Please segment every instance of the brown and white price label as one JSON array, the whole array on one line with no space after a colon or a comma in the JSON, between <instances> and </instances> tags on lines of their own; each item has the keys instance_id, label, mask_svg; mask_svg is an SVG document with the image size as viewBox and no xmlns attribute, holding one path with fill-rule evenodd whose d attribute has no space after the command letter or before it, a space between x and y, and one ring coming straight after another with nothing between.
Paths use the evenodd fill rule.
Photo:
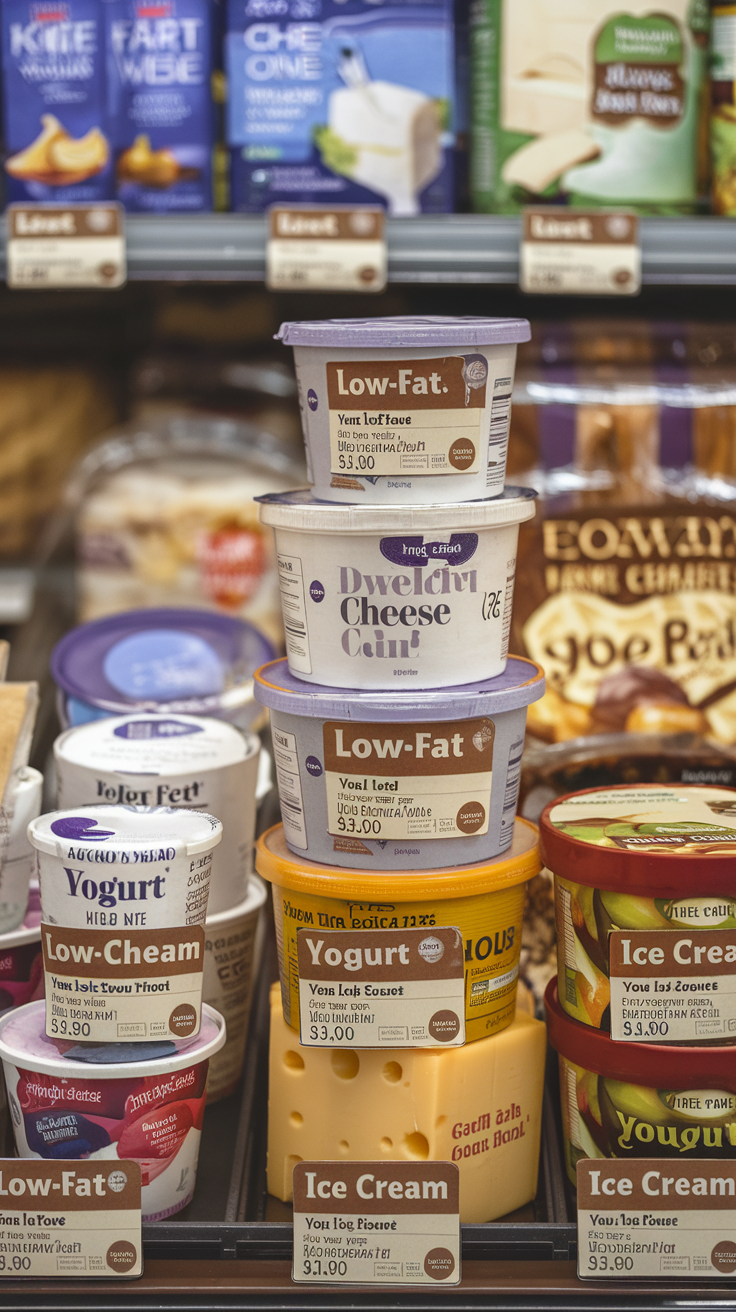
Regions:
<instances>
[{"instance_id":1,"label":"brown and white price label","mask_svg":"<svg viewBox=\"0 0 736 1312\"><path fill-rule=\"evenodd\" d=\"M520 257L520 289L527 293L542 294L637 295L641 287L641 257L638 216L618 210L590 212L556 207L529 208L524 211Z\"/></svg>"},{"instance_id":2,"label":"brown and white price label","mask_svg":"<svg viewBox=\"0 0 736 1312\"><path fill-rule=\"evenodd\" d=\"M111 1277L136 1278L142 1274L141 1173L139 1164L128 1160L50 1161L35 1159L0 1159L0 1277L17 1278Z\"/></svg>"},{"instance_id":3,"label":"brown and white price label","mask_svg":"<svg viewBox=\"0 0 736 1312\"><path fill-rule=\"evenodd\" d=\"M301 1045L317 1047L390 1048L461 1046L465 1041L464 959L462 935L456 927L415 929L327 931L300 929L297 934Z\"/></svg>"},{"instance_id":4,"label":"brown and white price label","mask_svg":"<svg viewBox=\"0 0 736 1312\"><path fill-rule=\"evenodd\" d=\"M583 1159L577 1165L578 1247L578 1273L581 1278L660 1278L734 1277L736 1273L736 1161L640 1158L627 1160Z\"/></svg>"},{"instance_id":5,"label":"brown and white price label","mask_svg":"<svg viewBox=\"0 0 736 1312\"><path fill-rule=\"evenodd\" d=\"M457 1166L448 1162L379 1162L304 1162L296 1164L293 1175L294 1247L292 1278L297 1283L329 1283L454 1285L460 1282L459 1174Z\"/></svg>"},{"instance_id":6,"label":"brown and white price label","mask_svg":"<svg viewBox=\"0 0 736 1312\"><path fill-rule=\"evenodd\" d=\"M736 1041L736 929L684 930L613 931L609 937L611 1038L618 1041L675 1042Z\"/></svg>"},{"instance_id":7,"label":"brown and white price label","mask_svg":"<svg viewBox=\"0 0 736 1312\"><path fill-rule=\"evenodd\" d=\"M373 206L275 206L269 210L266 258L266 281L270 290L381 292L385 288L387 277L387 259L384 210Z\"/></svg>"},{"instance_id":8,"label":"brown and white price label","mask_svg":"<svg viewBox=\"0 0 736 1312\"><path fill-rule=\"evenodd\" d=\"M126 282L126 256L123 209L117 202L101 202L96 204L36 205L14 204L7 208L7 284L17 289L80 288L118 288Z\"/></svg>"}]
</instances>

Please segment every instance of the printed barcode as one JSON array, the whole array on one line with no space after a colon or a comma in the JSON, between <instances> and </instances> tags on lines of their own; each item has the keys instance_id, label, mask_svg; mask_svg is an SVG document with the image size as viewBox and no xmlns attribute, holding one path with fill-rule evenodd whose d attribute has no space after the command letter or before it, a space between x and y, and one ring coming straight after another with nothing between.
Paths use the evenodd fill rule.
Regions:
<instances>
[{"instance_id":1,"label":"printed barcode","mask_svg":"<svg viewBox=\"0 0 736 1312\"><path fill-rule=\"evenodd\" d=\"M288 623L284 622L284 628L286 632L299 637L304 637L306 634L306 628L304 624L299 621L294 621L292 620Z\"/></svg>"},{"instance_id":2,"label":"printed barcode","mask_svg":"<svg viewBox=\"0 0 736 1312\"><path fill-rule=\"evenodd\" d=\"M509 640L513 606L514 580L515 576L513 572L507 577L504 604L504 610L502 620L501 654L504 659L508 654ZM516 562L514 560L514 571Z\"/></svg>"},{"instance_id":3,"label":"printed barcode","mask_svg":"<svg viewBox=\"0 0 736 1312\"><path fill-rule=\"evenodd\" d=\"M490 456L490 446L505 446L508 440L511 408L511 393L506 393L493 398L491 409L489 440L489 463L491 463Z\"/></svg>"},{"instance_id":4,"label":"printed barcode","mask_svg":"<svg viewBox=\"0 0 736 1312\"><path fill-rule=\"evenodd\" d=\"M504 813L510 810L515 812L517 803L519 784L521 769L521 751L519 751L519 755L509 759L508 763L506 785L503 809Z\"/></svg>"}]
</instances>

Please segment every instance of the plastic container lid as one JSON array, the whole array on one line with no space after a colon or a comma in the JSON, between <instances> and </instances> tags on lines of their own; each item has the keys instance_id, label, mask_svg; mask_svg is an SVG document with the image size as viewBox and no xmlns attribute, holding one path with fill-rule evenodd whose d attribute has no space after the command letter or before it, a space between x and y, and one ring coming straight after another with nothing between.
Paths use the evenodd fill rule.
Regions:
<instances>
[{"instance_id":1,"label":"plastic container lid","mask_svg":"<svg viewBox=\"0 0 736 1312\"><path fill-rule=\"evenodd\" d=\"M196 714L246 702L252 693L251 678L255 669L276 654L265 635L243 620L203 610L162 608L127 611L79 626L65 635L51 653L51 672L56 684L68 695L119 716L134 708L158 710L166 707Z\"/></svg>"},{"instance_id":2,"label":"plastic container lid","mask_svg":"<svg viewBox=\"0 0 736 1312\"><path fill-rule=\"evenodd\" d=\"M207 916L205 926L206 932L211 932L217 929L226 931L227 924L236 921L246 915L250 915L259 910L264 905L267 895L267 891L262 881L257 875L250 874L246 898L234 907Z\"/></svg>"},{"instance_id":3,"label":"plastic container lid","mask_svg":"<svg viewBox=\"0 0 736 1312\"><path fill-rule=\"evenodd\" d=\"M527 342L531 336L530 323L525 319L484 317L418 316L397 316L366 319L345 319L283 322L274 338L288 345L301 345L319 347L358 348L422 349L427 347L478 346Z\"/></svg>"},{"instance_id":4,"label":"plastic container lid","mask_svg":"<svg viewBox=\"0 0 736 1312\"><path fill-rule=\"evenodd\" d=\"M221 841L223 828L220 820L204 812L180 808L112 805L93 805L47 813L32 821L28 827L28 838L36 850L64 859L71 843L75 848L88 844L105 844L105 849L126 850L150 843L165 844L179 855L192 856L211 849Z\"/></svg>"},{"instance_id":5,"label":"plastic container lid","mask_svg":"<svg viewBox=\"0 0 736 1312\"><path fill-rule=\"evenodd\" d=\"M558 797L546 806L540 819L540 843L543 861L555 874L591 887L648 897L677 898L715 894L733 897L736 886L736 790L727 787L670 784L642 784L595 788Z\"/></svg>"},{"instance_id":6,"label":"plastic container lid","mask_svg":"<svg viewBox=\"0 0 736 1312\"><path fill-rule=\"evenodd\" d=\"M137 712L126 716L105 718L74 727L61 734L54 743L54 754L57 759L87 768L126 774L174 775L191 772L191 760L196 753L198 772L226 767L243 761L254 755L260 745L255 735L245 735L228 722L212 718L178 715L175 719L153 712ZM181 739L186 738L186 755L183 754Z\"/></svg>"},{"instance_id":7,"label":"plastic container lid","mask_svg":"<svg viewBox=\"0 0 736 1312\"><path fill-rule=\"evenodd\" d=\"M125 1079L169 1073L207 1060L223 1047L226 1039L225 1020L213 1007L202 1004L202 1018L199 1034L190 1038L150 1043L93 1044L49 1038L45 1032L46 1005L43 999L10 1011L0 1019L0 1058L16 1066L68 1080L76 1078L86 1081L93 1079ZM104 1056L104 1060L94 1060L94 1056Z\"/></svg>"},{"instance_id":8,"label":"plastic container lid","mask_svg":"<svg viewBox=\"0 0 736 1312\"><path fill-rule=\"evenodd\" d=\"M263 523L275 527L317 532L366 533L396 534L429 531L454 534L455 530L497 527L519 523L534 517L536 493L533 489L507 486L501 496L495 498L442 505L401 505L395 506L373 505L360 506L322 501L313 497L309 489L273 494L255 498L261 505L260 519ZM437 560L440 564L445 558L438 550Z\"/></svg>"},{"instance_id":9,"label":"plastic container lid","mask_svg":"<svg viewBox=\"0 0 736 1312\"><path fill-rule=\"evenodd\" d=\"M712 1088L736 1092L736 1051L735 1047L651 1045L633 1042L614 1042L608 1033L580 1023L565 1014L559 1003L557 978L552 978L545 992L545 1007L549 1041L554 1049L568 1061L605 1077L664 1090L678 1090Z\"/></svg>"},{"instance_id":10,"label":"plastic container lid","mask_svg":"<svg viewBox=\"0 0 736 1312\"><path fill-rule=\"evenodd\" d=\"M256 850L256 866L260 875L273 884L326 897L398 901L407 902L425 898L448 899L503 890L527 881L540 871L537 828L532 823L516 817L512 844L506 852L487 862L417 872L397 871L367 872L325 865L296 857L287 846L282 825L273 826L258 839Z\"/></svg>"},{"instance_id":11,"label":"plastic container lid","mask_svg":"<svg viewBox=\"0 0 736 1312\"><path fill-rule=\"evenodd\" d=\"M527 706L544 694L544 673L540 666L525 658L509 657L505 672L492 679L448 689L405 691L381 691L345 690L306 683L290 674L286 657L262 666L254 675L254 691L256 700L272 709L307 717L374 722L396 721L413 722L450 720L497 714Z\"/></svg>"}]
</instances>

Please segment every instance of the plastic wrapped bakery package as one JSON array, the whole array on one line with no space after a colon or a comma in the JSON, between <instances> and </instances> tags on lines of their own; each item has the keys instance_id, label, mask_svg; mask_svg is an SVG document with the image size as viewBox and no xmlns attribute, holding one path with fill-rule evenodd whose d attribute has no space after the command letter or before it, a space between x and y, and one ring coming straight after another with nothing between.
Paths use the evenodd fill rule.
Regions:
<instances>
[{"instance_id":1,"label":"plastic wrapped bakery package","mask_svg":"<svg viewBox=\"0 0 736 1312\"><path fill-rule=\"evenodd\" d=\"M254 497L270 491L288 489L304 481L304 471L293 448L269 434L230 419L176 417L124 428L97 447L79 464L67 489L67 503L75 517L79 619L86 621L126 610L153 607L205 607L249 620L278 645L283 638L273 535L260 525Z\"/></svg>"}]
</instances>

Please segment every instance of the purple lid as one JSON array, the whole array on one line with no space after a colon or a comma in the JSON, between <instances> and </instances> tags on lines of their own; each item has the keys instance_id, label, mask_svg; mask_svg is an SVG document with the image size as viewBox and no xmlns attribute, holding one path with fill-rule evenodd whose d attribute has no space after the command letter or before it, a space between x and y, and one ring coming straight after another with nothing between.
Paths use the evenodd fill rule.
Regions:
<instances>
[{"instance_id":1,"label":"purple lid","mask_svg":"<svg viewBox=\"0 0 736 1312\"><path fill-rule=\"evenodd\" d=\"M542 697L545 688L543 668L527 658L509 657L504 674L491 679L456 687L431 690L402 691L344 690L307 683L289 673L287 658L273 661L255 672L254 688L256 700L272 709L303 716L350 721L387 722L421 722L427 720L450 720L496 714L524 707Z\"/></svg>"},{"instance_id":2,"label":"purple lid","mask_svg":"<svg viewBox=\"0 0 736 1312\"><path fill-rule=\"evenodd\" d=\"M226 692L250 681L256 668L274 655L274 648L261 632L243 620L204 610L170 609L161 608L122 612L74 628L57 643L51 655L51 669L54 680L67 695L117 715L134 709L161 709L164 705L198 715L215 711Z\"/></svg>"},{"instance_id":3,"label":"purple lid","mask_svg":"<svg viewBox=\"0 0 736 1312\"><path fill-rule=\"evenodd\" d=\"M376 349L389 348L466 347L527 342L531 336L530 324L526 319L498 318L474 316L455 317L447 316L397 316L363 319L346 319L284 322L275 337L288 345Z\"/></svg>"}]
</instances>

